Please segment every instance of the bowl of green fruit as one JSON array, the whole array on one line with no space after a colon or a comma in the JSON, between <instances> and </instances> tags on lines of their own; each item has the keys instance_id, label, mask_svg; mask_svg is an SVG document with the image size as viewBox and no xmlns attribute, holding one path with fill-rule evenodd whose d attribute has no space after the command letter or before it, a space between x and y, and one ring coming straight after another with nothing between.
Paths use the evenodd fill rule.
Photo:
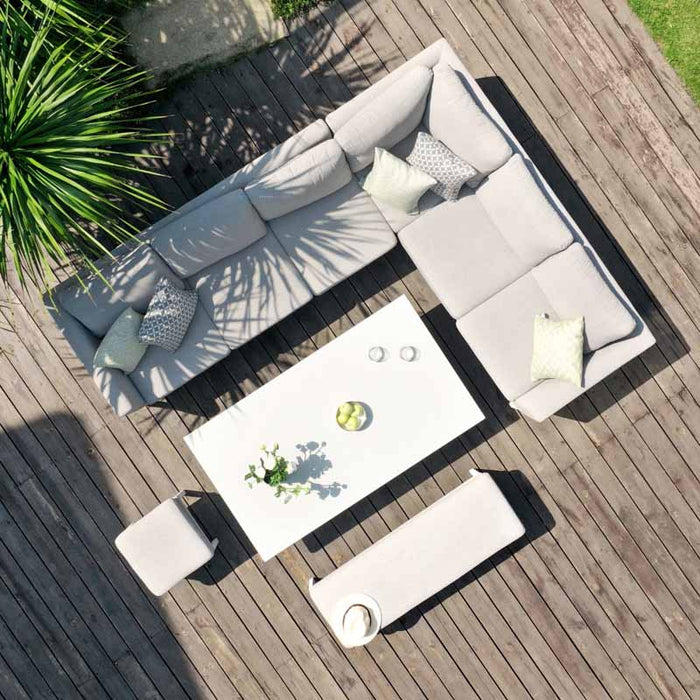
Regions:
<instances>
[{"instance_id":1,"label":"bowl of green fruit","mask_svg":"<svg viewBox=\"0 0 700 700\"><path fill-rule=\"evenodd\" d=\"M336 421L340 428L347 431L352 432L361 430L367 421L367 410L363 403L353 401L349 401L342 404L338 407L336 415Z\"/></svg>"}]
</instances>

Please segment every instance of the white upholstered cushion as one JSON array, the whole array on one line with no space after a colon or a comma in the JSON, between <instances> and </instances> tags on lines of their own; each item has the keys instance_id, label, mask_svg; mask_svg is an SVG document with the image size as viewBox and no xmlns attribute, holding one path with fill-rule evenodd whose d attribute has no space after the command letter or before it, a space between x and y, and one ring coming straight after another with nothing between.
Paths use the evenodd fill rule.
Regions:
<instances>
[{"instance_id":1,"label":"white upholstered cushion","mask_svg":"<svg viewBox=\"0 0 700 700\"><path fill-rule=\"evenodd\" d=\"M517 153L501 168L489 176L476 191L479 200L505 239L521 260L531 267L535 266L549 256L566 248L573 242L573 236L569 228L533 177L521 155Z\"/></svg>"},{"instance_id":2,"label":"white upholstered cushion","mask_svg":"<svg viewBox=\"0 0 700 700\"><path fill-rule=\"evenodd\" d=\"M553 318L557 317L551 301L546 297L531 274L526 274L458 320L457 327L498 388L511 401L529 390L537 383L530 378L533 342L533 323L535 315L545 313Z\"/></svg>"},{"instance_id":3,"label":"white upholstered cushion","mask_svg":"<svg viewBox=\"0 0 700 700\"><path fill-rule=\"evenodd\" d=\"M546 260L533 270L533 275L544 292L552 302L560 318L571 318L582 314L585 320L584 337L584 352L588 353L629 335L635 330L636 322L632 315L600 273L581 243L576 243L564 251Z\"/></svg>"},{"instance_id":4,"label":"white upholstered cushion","mask_svg":"<svg viewBox=\"0 0 700 700\"><path fill-rule=\"evenodd\" d=\"M459 75L449 64L442 62L433 67L434 75L425 114L424 122L431 135L446 145L451 151L471 165L484 177L505 163L512 154L511 148L501 131L478 103Z\"/></svg>"},{"instance_id":5,"label":"white upholstered cushion","mask_svg":"<svg viewBox=\"0 0 700 700\"><path fill-rule=\"evenodd\" d=\"M396 245L396 238L370 197L364 192L354 178L346 186L325 198L294 212L270 222L270 227L305 281L314 293L319 295L377 258Z\"/></svg>"},{"instance_id":6,"label":"white upholstered cushion","mask_svg":"<svg viewBox=\"0 0 700 700\"><path fill-rule=\"evenodd\" d=\"M421 123L432 78L432 71L421 65L414 65L398 79L393 82L371 102L353 116L335 132L334 138L341 146L346 155L351 170L356 173L372 162L375 147L389 149L410 134Z\"/></svg>"},{"instance_id":7,"label":"white upholstered cushion","mask_svg":"<svg viewBox=\"0 0 700 700\"><path fill-rule=\"evenodd\" d=\"M475 473L472 477L318 582L310 586L310 596L323 617L330 622L337 604L350 595L358 593L368 595L380 606L382 627L390 624L524 534L525 530L518 517L490 475L485 473Z\"/></svg>"},{"instance_id":8,"label":"white upholstered cushion","mask_svg":"<svg viewBox=\"0 0 700 700\"><path fill-rule=\"evenodd\" d=\"M400 231L399 238L419 270L450 314L455 318L460 317L528 271L528 265L516 255L497 229L473 192L467 191L455 202L445 202L431 209Z\"/></svg>"},{"instance_id":9,"label":"white upholstered cushion","mask_svg":"<svg viewBox=\"0 0 700 700\"><path fill-rule=\"evenodd\" d=\"M188 279L189 284L196 288L201 306L203 306L230 348L236 348L262 332L304 304L312 298L311 291L273 234L269 234L242 251L213 265Z\"/></svg>"},{"instance_id":10,"label":"white upholstered cushion","mask_svg":"<svg viewBox=\"0 0 700 700\"><path fill-rule=\"evenodd\" d=\"M161 596L180 581L199 568L212 558L216 546L206 536L180 499L174 498L165 501L122 532L115 540L115 545L134 571L154 595Z\"/></svg>"},{"instance_id":11,"label":"white upholstered cushion","mask_svg":"<svg viewBox=\"0 0 700 700\"><path fill-rule=\"evenodd\" d=\"M169 223L158 230L151 238L151 245L170 267L182 277L187 277L227 256L239 251L265 235L266 231L265 224L249 201L243 190L234 190L226 193L189 213L171 218Z\"/></svg>"},{"instance_id":12,"label":"white upholstered cushion","mask_svg":"<svg viewBox=\"0 0 700 700\"><path fill-rule=\"evenodd\" d=\"M338 190L350 181L351 174L340 146L333 139L321 143L299 155L276 170L253 182L244 189L246 194L261 217L267 221L277 218L308 205Z\"/></svg>"}]
</instances>

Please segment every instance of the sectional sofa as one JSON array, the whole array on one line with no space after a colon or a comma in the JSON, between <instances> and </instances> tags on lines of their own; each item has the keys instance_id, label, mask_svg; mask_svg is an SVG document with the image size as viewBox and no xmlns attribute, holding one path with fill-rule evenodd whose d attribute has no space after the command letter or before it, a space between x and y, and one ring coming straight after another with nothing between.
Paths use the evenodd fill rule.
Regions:
<instances>
[{"instance_id":1,"label":"sectional sofa","mask_svg":"<svg viewBox=\"0 0 700 700\"><path fill-rule=\"evenodd\" d=\"M652 334L448 43L440 40L324 119L314 123L143 232L139 242L122 245L101 266L108 285L98 278L65 282L56 289L48 307L64 335L117 414L124 415L164 397L278 321L391 249L400 241L502 393L516 409L540 422L654 343ZM428 131L479 171L455 202L444 202L430 192L421 199L419 215L401 213L370 197L360 186L372 164L375 145L406 158L420 129ZM157 281L164 276L198 292L198 309L182 345L174 354L151 346L133 374L93 367L92 359L102 336L125 307L144 313ZM554 380L530 381L533 316L544 311L553 317L585 316L586 336L583 387Z\"/></svg>"}]
</instances>

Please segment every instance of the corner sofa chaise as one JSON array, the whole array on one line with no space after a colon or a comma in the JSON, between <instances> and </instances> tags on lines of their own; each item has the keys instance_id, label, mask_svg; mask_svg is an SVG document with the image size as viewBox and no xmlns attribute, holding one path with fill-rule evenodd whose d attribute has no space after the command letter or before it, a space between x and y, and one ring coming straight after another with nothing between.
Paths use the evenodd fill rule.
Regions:
<instances>
[{"instance_id":1,"label":"corner sofa chaise","mask_svg":"<svg viewBox=\"0 0 700 700\"><path fill-rule=\"evenodd\" d=\"M512 407L540 422L654 343L653 335L445 39L439 40L351 101L312 124L143 232L137 242L120 245L100 267L109 284L96 277L80 283L70 279L57 287L48 306L62 332L117 414L125 415L162 398L298 308L390 250L400 241L469 344ZM360 186L372 165L375 146L406 158L419 130L427 131L479 171L454 203L443 201L430 191L421 199L419 215L404 214L374 199ZM116 369L93 368L93 354L113 321L128 306L143 314L161 277L198 292L197 312L180 348L174 354L152 346L129 376ZM544 312L555 318L585 316L585 355L582 388L559 380L530 381L533 317Z\"/></svg>"}]
</instances>

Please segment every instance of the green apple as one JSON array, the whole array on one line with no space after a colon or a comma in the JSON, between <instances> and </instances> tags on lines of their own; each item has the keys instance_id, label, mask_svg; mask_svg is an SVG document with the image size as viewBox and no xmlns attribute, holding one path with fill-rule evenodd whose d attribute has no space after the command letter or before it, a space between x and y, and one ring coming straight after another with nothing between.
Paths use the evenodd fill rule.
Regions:
<instances>
[{"instance_id":1,"label":"green apple","mask_svg":"<svg viewBox=\"0 0 700 700\"><path fill-rule=\"evenodd\" d=\"M346 429L350 431L356 431L360 427L360 423L359 419L353 416L349 416L345 424Z\"/></svg>"},{"instance_id":2,"label":"green apple","mask_svg":"<svg viewBox=\"0 0 700 700\"><path fill-rule=\"evenodd\" d=\"M350 416L349 415L352 413L353 409L353 404L348 402L344 402L339 408L338 411L341 414Z\"/></svg>"},{"instance_id":3,"label":"green apple","mask_svg":"<svg viewBox=\"0 0 700 700\"><path fill-rule=\"evenodd\" d=\"M362 405L358 403L354 403L354 406L351 415L352 416L357 418L360 419L364 417L365 413L364 409Z\"/></svg>"},{"instance_id":4,"label":"green apple","mask_svg":"<svg viewBox=\"0 0 700 700\"><path fill-rule=\"evenodd\" d=\"M350 417L349 415L342 413L339 412L337 415L337 420L338 424L342 426L345 425Z\"/></svg>"}]
</instances>

